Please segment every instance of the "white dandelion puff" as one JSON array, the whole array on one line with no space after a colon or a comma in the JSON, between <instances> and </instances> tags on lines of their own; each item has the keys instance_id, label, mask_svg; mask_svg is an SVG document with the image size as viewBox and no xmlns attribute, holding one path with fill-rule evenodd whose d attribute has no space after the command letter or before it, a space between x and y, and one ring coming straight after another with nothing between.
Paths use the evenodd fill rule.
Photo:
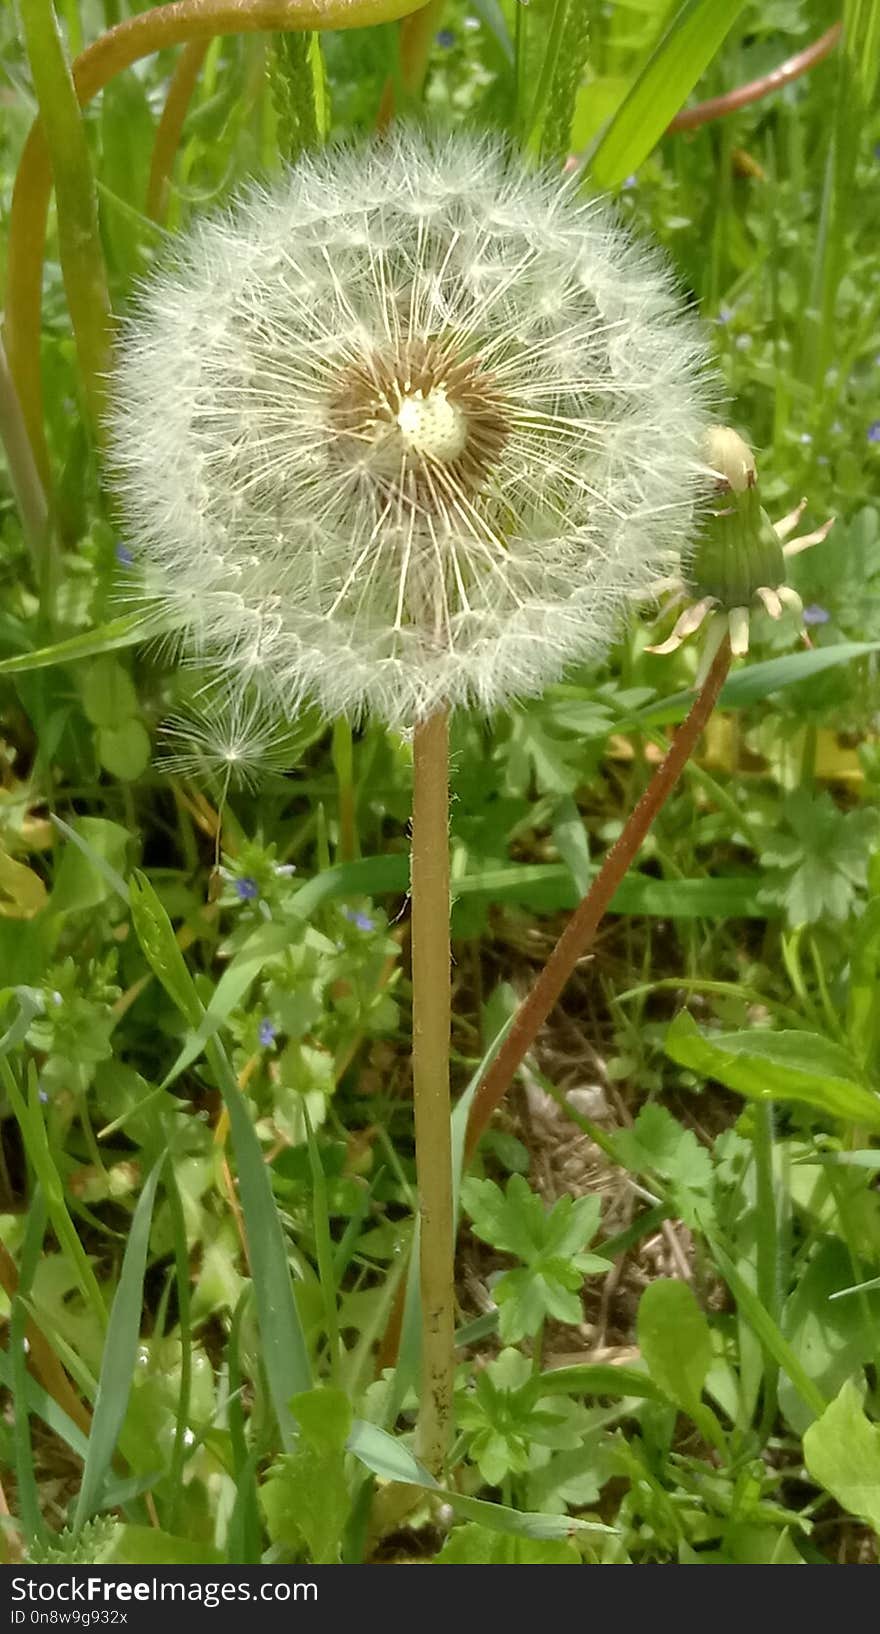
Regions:
<instances>
[{"instance_id":1,"label":"white dandelion puff","mask_svg":"<svg viewBox=\"0 0 880 1634\"><path fill-rule=\"evenodd\" d=\"M166 717L160 726L158 763L168 774L213 782L225 793L232 787L253 791L267 774L288 772L301 756L305 745L322 727L309 719L287 726L259 694L237 686L212 685L198 692L190 705Z\"/></svg>"},{"instance_id":2,"label":"white dandelion puff","mask_svg":"<svg viewBox=\"0 0 880 1634\"><path fill-rule=\"evenodd\" d=\"M310 696L330 715L372 713L399 727L458 704L491 709L541 691L569 665L605 651L623 613L688 545L705 473L698 450L711 388L703 338L657 253L633 241L605 202L578 198L575 179L528 170L499 139L461 135L434 137L406 129L372 144L305 155L277 186L257 187L225 214L201 223L149 283L121 341L113 391L112 459L128 531L150 595L187 649L232 677L255 680L282 715Z\"/></svg>"}]
</instances>

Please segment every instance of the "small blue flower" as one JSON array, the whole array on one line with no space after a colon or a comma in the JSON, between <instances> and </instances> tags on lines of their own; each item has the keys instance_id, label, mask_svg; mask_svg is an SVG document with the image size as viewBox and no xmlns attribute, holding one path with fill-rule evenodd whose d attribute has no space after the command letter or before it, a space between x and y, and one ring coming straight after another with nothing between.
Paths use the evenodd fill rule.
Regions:
<instances>
[{"instance_id":1,"label":"small blue flower","mask_svg":"<svg viewBox=\"0 0 880 1634\"><path fill-rule=\"evenodd\" d=\"M234 890L241 901L247 901L257 899L259 892L258 882L253 878L248 876L238 878L234 882Z\"/></svg>"},{"instance_id":2,"label":"small blue flower","mask_svg":"<svg viewBox=\"0 0 880 1634\"><path fill-rule=\"evenodd\" d=\"M259 1023L258 1035L260 1046L266 1047L270 1046L274 1041L276 1034L276 1028L274 1024L270 1019L266 1018Z\"/></svg>"},{"instance_id":3,"label":"small blue flower","mask_svg":"<svg viewBox=\"0 0 880 1634\"><path fill-rule=\"evenodd\" d=\"M38 1085L38 1099L42 1104L46 1104L50 1101L50 1096L47 1090L42 1085L42 1081Z\"/></svg>"},{"instance_id":4,"label":"small blue flower","mask_svg":"<svg viewBox=\"0 0 880 1634\"><path fill-rule=\"evenodd\" d=\"M622 184L623 190L631 190L637 186L637 177L635 173L633 173L626 177Z\"/></svg>"},{"instance_id":5,"label":"small blue flower","mask_svg":"<svg viewBox=\"0 0 880 1634\"><path fill-rule=\"evenodd\" d=\"M723 325L728 324L733 316L733 309L723 303L719 309L716 320L718 324Z\"/></svg>"},{"instance_id":6,"label":"small blue flower","mask_svg":"<svg viewBox=\"0 0 880 1634\"><path fill-rule=\"evenodd\" d=\"M134 559L133 553L128 546L120 542L115 546L115 553L116 561L121 565L127 567L133 565Z\"/></svg>"},{"instance_id":7,"label":"small blue flower","mask_svg":"<svg viewBox=\"0 0 880 1634\"><path fill-rule=\"evenodd\" d=\"M344 908L343 913L346 918L360 930L365 932L372 931L375 927L375 922L365 914L357 910L353 910L348 908Z\"/></svg>"},{"instance_id":8,"label":"small blue flower","mask_svg":"<svg viewBox=\"0 0 880 1634\"><path fill-rule=\"evenodd\" d=\"M872 422L868 429L867 436L868 441L873 444L880 444L880 420Z\"/></svg>"},{"instance_id":9,"label":"small blue flower","mask_svg":"<svg viewBox=\"0 0 880 1634\"><path fill-rule=\"evenodd\" d=\"M449 29L441 29L436 36L436 44L442 48L447 49L452 47L455 42L455 35L453 30Z\"/></svg>"},{"instance_id":10,"label":"small blue flower","mask_svg":"<svg viewBox=\"0 0 880 1634\"><path fill-rule=\"evenodd\" d=\"M806 625L821 625L829 622L831 616L828 610L818 604L810 604L803 609L803 620Z\"/></svg>"}]
</instances>

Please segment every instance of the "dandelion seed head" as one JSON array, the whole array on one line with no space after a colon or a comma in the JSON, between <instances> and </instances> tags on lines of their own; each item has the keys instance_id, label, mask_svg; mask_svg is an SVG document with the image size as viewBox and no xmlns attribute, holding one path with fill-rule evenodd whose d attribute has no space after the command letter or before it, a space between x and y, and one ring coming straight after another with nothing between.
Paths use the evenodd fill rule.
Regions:
<instances>
[{"instance_id":1,"label":"dandelion seed head","mask_svg":"<svg viewBox=\"0 0 880 1634\"><path fill-rule=\"evenodd\" d=\"M268 708L287 715L312 696L328 714L374 714L402 727L444 705L495 708L545 689L569 664L602 655L625 612L688 545L706 477L699 446L713 389L703 337L656 252L635 242L606 203L577 196L577 179L528 170L498 138L430 135L404 129L372 144L305 155L276 187L255 187L226 213L202 222L147 284L122 339L114 381L111 442L119 497L151 598L185 650L259 690Z\"/></svg>"},{"instance_id":2,"label":"dandelion seed head","mask_svg":"<svg viewBox=\"0 0 880 1634\"><path fill-rule=\"evenodd\" d=\"M258 691L246 685L209 684L196 694L190 706L167 717L159 729L159 764L167 773L252 790L268 774L286 772L295 762L301 749L295 742L295 725L288 727Z\"/></svg>"}]
</instances>

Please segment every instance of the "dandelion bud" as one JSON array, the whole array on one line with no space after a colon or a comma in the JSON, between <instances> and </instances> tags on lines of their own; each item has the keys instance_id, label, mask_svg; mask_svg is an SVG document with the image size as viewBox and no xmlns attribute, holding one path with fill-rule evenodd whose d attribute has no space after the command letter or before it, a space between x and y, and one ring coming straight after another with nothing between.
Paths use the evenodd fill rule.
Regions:
<instances>
[{"instance_id":1,"label":"dandelion bud","mask_svg":"<svg viewBox=\"0 0 880 1634\"><path fill-rule=\"evenodd\" d=\"M634 242L606 204L577 197L577 179L527 170L499 139L401 132L369 145L305 154L277 186L254 189L227 213L201 223L150 282L122 338L112 395L112 458L128 531L151 598L189 652L253 686L284 716L310 696L329 714L373 712L391 724L408 725L439 708L468 704L490 709L540 691L570 664L604 652L626 607L638 601L688 543L706 472L700 453L708 386L704 341L655 252Z\"/></svg>"},{"instance_id":2,"label":"dandelion bud","mask_svg":"<svg viewBox=\"0 0 880 1634\"><path fill-rule=\"evenodd\" d=\"M719 502L712 508L675 600L689 600L666 641L647 650L662 654L674 651L710 617L707 638L697 676L698 683L704 678L723 639L728 634L733 654L742 656L749 651L749 615L758 603L776 620L787 607L800 616L803 610L799 594L787 584L786 558L824 539L832 526L830 521L812 533L795 539L789 538L806 506L805 500L791 514L774 525L761 505L755 458L740 436L729 427L712 427L704 439L704 452L718 480Z\"/></svg>"},{"instance_id":3,"label":"dandelion bud","mask_svg":"<svg viewBox=\"0 0 880 1634\"><path fill-rule=\"evenodd\" d=\"M703 445L708 464L718 479L719 485L739 493L755 485L757 478L754 456L746 443L732 428L723 426L711 426L706 434Z\"/></svg>"},{"instance_id":4,"label":"dandelion bud","mask_svg":"<svg viewBox=\"0 0 880 1634\"><path fill-rule=\"evenodd\" d=\"M739 436L727 428L719 428L705 440L712 453L711 463L716 471L723 472L726 485L722 502L711 510L687 572L697 598L710 597L720 609L748 608L765 586L774 592L786 583L786 568L782 545L760 501L754 456Z\"/></svg>"}]
</instances>

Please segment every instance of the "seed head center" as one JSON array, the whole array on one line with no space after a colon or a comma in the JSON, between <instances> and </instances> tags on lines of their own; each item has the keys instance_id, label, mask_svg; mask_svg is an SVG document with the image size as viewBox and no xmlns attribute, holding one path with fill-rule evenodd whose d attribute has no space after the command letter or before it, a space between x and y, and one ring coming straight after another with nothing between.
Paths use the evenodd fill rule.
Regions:
<instances>
[{"instance_id":1,"label":"seed head center","mask_svg":"<svg viewBox=\"0 0 880 1634\"><path fill-rule=\"evenodd\" d=\"M417 390L402 397L396 417L396 422L400 437L407 451L418 457L445 463L454 461L462 455L468 439L468 422L464 412L449 396L441 384L427 391Z\"/></svg>"}]
</instances>

